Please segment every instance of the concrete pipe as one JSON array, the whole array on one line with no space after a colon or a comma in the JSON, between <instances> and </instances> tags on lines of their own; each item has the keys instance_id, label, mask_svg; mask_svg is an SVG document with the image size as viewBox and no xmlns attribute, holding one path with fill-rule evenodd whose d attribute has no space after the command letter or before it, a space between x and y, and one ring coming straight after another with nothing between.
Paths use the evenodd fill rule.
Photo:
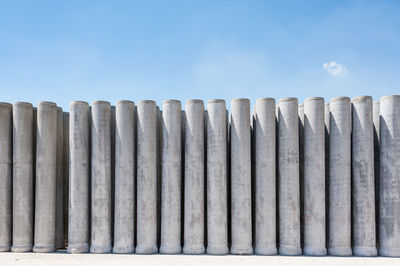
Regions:
<instances>
[{"instance_id":1,"label":"concrete pipe","mask_svg":"<svg viewBox=\"0 0 400 266\"><path fill-rule=\"evenodd\" d=\"M276 241L276 134L275 111L275 100L272 98L261 98L256 101L255 123L253 127L256 146L255 147L255 229L255 253L261 255L272 255L277 254Z\"/></svg>"},{"instance_id":2,"label":"concrete pipe","mask_svg":"<svg viewBox=\"0 0 400 266\"><path fill-rule=\"evenodd\" d=\"M379 219L379 254L382 256L400 256L400 162L399 158L400 152L400 95L383 96L380 101L380 174Z\"/></svg>"},{"instance_id":3,"label":"concrete pipe","mask_svg":"<svg viewBox=\"0 0 400 266\"><path fill-rule=\"evenodd\" d=\"M37 109L37 131L36 164L36 179L35 202L34 244L33 251L42 253L47 252L54 252L56 249L55 243L56 237L56 197L57 169L57 107L55 103L49 102L39 102Z\"/></svg>"},{"instance_id":4,"label":"concrete pipe","mask_svg":"<svg viewBox=\"0 0 400 266\"><path fill-rule=\"evenodd\" d=\"M337 97L330 100L330 131L329 182L329 227L328 254L338 256L348 256L352 255L351 242L351 112L350 99L347 97Z\"/></svg>"},{"instance_id":5,"label":"concrete pipe","mask_svg":"<svg viewBox=\"0 0 400 266\"><path fill-rule=\"evenodd\" d=\"M33 137L33 109L32 104L23 102L17 102L13 104L13 227L13 245L11 250L14 252L28 252L32 250L33 242L33 218L34 186L33 149L34 142Z\"/></svg>"},{"instance_id":6,"label":"concrete pipe","mask_svg":"<svg viewBox=\"0 0 400 266\"><path fill-rule=\"evenodd\" d=\"M110 253L112 249L112 226L111 179L111 106L109 102L101 101L95 101L92 105L92 138L91 179L91 242L90 253Z\"/></svg>"},{"instance_id":7,"label":"concrete pipe","mask_svg":"<svg viewBox=\"0 0 400 266\"><path fill-rule=\"evenodd\" d=\"M278 108L278 176L279 182L278 186L279 202L279 254L286 255L302 255L300 231L300 195L299 172L299 150L298 117L298 102L296 98L283 98L279 100Z\"/></svg>"},{"instance_id":8,"label":"concrete pipe","mask_svg":"<svg viewBox=\"0 0 400 266\"><path fill-rule=\"evenodd\" d=\"M135 217L134 213L135 201L135 135L135 104L131 101L119 101L116 105L115 141L115 199L114 222L114 232L113 253L134 253L134 223Z\"/></svg>"},{"instance_id":9,"label":"concrete pipe","mask_svg":"<svg viewBox=\"0 0 400 266\"><path fill-rule=\"evenodd\" d=\"M62 108L58 107L57 110L57 140L56 163L56 249L62 249L65 247L64 244L64 194L63 196L64 191L63 187L64 183L63 181L64 177L63 152L63 112Z\"/></svg>"},{"instance_id":10,"label":"concrete pipe","mask_svg":"<svg viewBox=\"0 0 400 266\"><path fill-rule=\"evenodd\" d=\"M226 109L226 105L224 100L215 99L207 101L207 190L207 254L220 255L228 254L229 250L228 245L228 232L227 193L227 132Z\"/></svg>"},{"instance_id":11,"label":"concrete pipe","mask_svg":"<svg viewBox=\"0 0 400 266\"><path fill-rule=\"evenodd\" d=\"M155 101L143 100L138 102L137 113L137 200L137 240L136 253L143 254L158 253L157 238L157 111Z\"/></svg>"},{"instance_id":12,"label":"concrete pipe","mask_svg":"<svg viewBox=\"0 0 400 266\"><path fill-rule=\"evenodd\" d=\"M12 242L12 142L13 137L12 132L13 132L12 115L12 104L0 102L0 174L0 252L10 251Z\"/></svg>"},{"instance_id":13,"label":"concrete pipe","mask_svg":"<svg viewBox=\"0 0 400 266\"><path fill-rule=\"evenodd\" d=\"M251 147L250 124L250 101L247 99L240 98L231 100L231 233L232 239L231 254L253 254L252 239L252 216L251 193Z\"/></svg>"},{"instance_id":14,"label":"concrete pipe","mask_svg":"<svg viewBox=\"0 0 400 266\"><path fill-rule=\"evenodd\" d=\"M325 231L326 227L325 220L325 146L324 99L319 97L307 98L304 102L304 179L303 183L304 213L303 219L304 235L304 245L303 252L307 255L316 255L320 256L327 255Z\"/></svg>"},{"instance_id":15,"label":"concrete pipe","mask_svg":"<svg viewBox=\"0 0 400 266\"><path fill-rule=\"evenodd\" d=\"M184 243L183 252L186 254L202 254L205 252L204 239L204 180L205 176L204 165L204 104L202 100L187 100L186 105L185 147L185 161L184 194Z\"/></svg>"},{"instance_id":16,"label":"concrete pipe","mask_svg":"<svg viewBox=\"0 0 400 266\"><path fill-rule=\"evenodd\" d=\"M353 254L357 256L377 256L376 243L375 218L375 201L374 178L374 166L372 163L374 159L373 121L373 109L372 97L368 96L362 96L352 99L352 182L353 186L352 193L352 199L353 205L352 209L353 225Z\"/></svg>"},{"instance_id":17,"label":"concrete pipe","mask_svg":"<svg viewBox=\"0 0 400 266\"><path fill-rule=\"evenodd\" d=\"M90 131L90 122L89 105L85 102L75 101L70 104L69 126L64 128L69 128L69 163L69 194L68 244L67 253L85 253L89 251L89 222L90 220L89 215L90 187L89 189L90 179L90 159L89 155Z\"/></svg>"},{"instance_id":18,"label":"concrete pipe","mask_svg":"<svg viewBox=\"0 0 400 266\"><path fill-rule=\"evenodd\" d=\"M181 239L181 180L182 176L181 153L181 105L180 101L174 100L167 100L163 102L162 110L161 127L162 132L161 155L162 164L161 175L162 180L161 183L161 238L160 253L167 254L176 254L182 252Z\"/></svg>"}]
</instances>

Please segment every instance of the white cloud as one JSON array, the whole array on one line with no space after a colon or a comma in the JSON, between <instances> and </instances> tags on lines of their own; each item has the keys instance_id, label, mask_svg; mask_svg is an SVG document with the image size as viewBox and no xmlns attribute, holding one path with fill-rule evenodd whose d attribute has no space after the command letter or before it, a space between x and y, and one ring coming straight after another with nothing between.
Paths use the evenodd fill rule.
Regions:
<instances>
[{"instance_id":1,"label":"white cloud","mask_svg":"<svg viewBox=\"0 0 400 266\"><path fill-rule=\"evenodd\" d=\"M335 61L331 61L323 64L322 67L323 68L331 74L335 76L337 76L346 73L347 71L346 67L344 65L340 64Z\"/></svg>"}]
</instances>

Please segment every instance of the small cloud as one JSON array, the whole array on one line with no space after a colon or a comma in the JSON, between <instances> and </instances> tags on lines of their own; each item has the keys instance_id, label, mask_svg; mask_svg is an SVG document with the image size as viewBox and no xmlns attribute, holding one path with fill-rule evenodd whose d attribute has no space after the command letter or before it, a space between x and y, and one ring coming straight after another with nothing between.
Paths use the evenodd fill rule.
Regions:
<instances>
[{"instance_id":1,"label":"small cloud","mask_svg":"<svg viewBox=\"0 0 400 266\"><path fill-rule=\"evenodd\" d=\"M340 64L335 61L331 61L323 64L322 67L323 68L331 74L335 76L337 76L347 72L346 68L344 65Z\"/></svg>"}]
</instances>

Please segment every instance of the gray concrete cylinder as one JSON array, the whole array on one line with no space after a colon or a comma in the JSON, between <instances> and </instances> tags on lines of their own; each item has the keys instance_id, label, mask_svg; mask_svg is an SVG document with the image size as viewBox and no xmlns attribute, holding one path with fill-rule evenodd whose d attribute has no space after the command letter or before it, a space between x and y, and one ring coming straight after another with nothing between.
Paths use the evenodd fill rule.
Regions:
<instances>
[{"instance_id":1,"label":"gray concrete cylinder","mask_svg":"<svg viewBox=\"0 0 400 266\"><path fill-rule=\"evenodd\" d=\"M252 221L251 188L251 147L250 124L250 101L247 99L240 98L231 100L231 226L231 233L232 239L231 254L253 254L252 239Z\"/></svg>"},{"instance_id":2,"label":"gray concrete cylinder","mask_svg":"<svg viewBox=\"0 0 400 266\"><path fill-rule=\"evenodd\" d=\"M379 255L384 256L400 256L400 162L399 158L400 152L400 95L383 96L380 101L380 178L379 215Z\"/></svg>"},{"instance_id":3,"label":"gray concrete cylinder","mask_svg":"<svg viewBox=\"0 0 400 266\"><path fill-rule=\"evenodd\" d=\"M325 216L325 134L324 111L325 107L323 98L317 97L305 99L304 104L304 182L303 186L304 212L303 220L304 226L304 246L303 251L305 255L327 255L326 244L326 238L325 231L326 229Z\"/></svg>"},{"instance_id":4,"label":"gray concrete cylinder","mask_svg":"<svg viewBox=\"0 0 400 266\"><path fill-rule=\"evenodd\" d=\"M33 242L33 204L34 200L33 173L34 175L33 162L33 109L32 104L23 102L17 102L13 104L13 227L13 234L12 238L13 244L11 251L16 252L27 252L32 250Z\"/></svg>"},{"instance_id":5,"label":"gray concrete cylinder","mask_svg":"<svg viewBox=\"0 0 400 266\"><path fill-rule=\"evenodd\" d=\"M0 102L0 174L0 252L10 251L12 240L12 140L13 136L12 134L13 130L12 117L12 104Z\"/></svg>"},{"instance_id":6,"label":"gray concrete cylinder","mask_svg":"<svg viewBox=\"0 0 400 266\"><path fill-rule=\"evenodd\" d=\"M380 160L380 102L376 100L373 104L373 110L374 138L374 170L375 192L375 216L376 240L376 244L378 247L379 233L379 188Z\"/></svg>"},{"instance_id":7,"label":"gray concrete cylinder","mask_svg":"<svg viewBox=\"0 0 400 266\"><path fill-rule=\"evenodd\" d=\"M229 250L228 245L228 232L227 193L227 132L226 109L226 105L224 100L215 99L207 102L207 163L207 254L221 255L228 254Z\"/></svg>"},{"instance_id":8,"label":"gray concrete cylinder","mask_svg":"<svg viewBox=\"0 0 400 266\"><path fill-rule=\"evenodd\" d=\"M36 179L35 202L34 245L33 252L52 252L56 250L55 242L56 236L56 202L57 162L57 107L55 103L49 102L39 102L37 109L37 132L36 165Z\"/></svg>"},{"instance_id":9,"label":"gray concrete cylinder","mask_svg":"<svg viewBox=\"0 0 400 266\"><path fill-rule=\"evenodd\" d=\"M279 181L278 185L279 205L279 254L286 255L302 255L300 229L300 195L299 172L299 150L298 117L298 102L296 98L288 98L283 98L279 100L278 109L278 177Z\"/></svg>"},{"instance_id":10,"label":"gray concrete cylinder","mask_svg":"<svg viewBox=\"0 0 400 266\"><path fill-rule=\"evenodd\" d=\"M137 186L137 240L136 253L143 254L150 254L158 252L157 241L157 111L155 101L143 100L138 102L137 111Z\"/></svg>"},{"instance_id":11,"label":"gray concrete cylinder","mask_svg":"<svg viewBox=\"0 0 400 266\"><path fill-rule=\"evenodd\" d=\"M253 126L255 142L255 205L255 249L255 253L261 255L272 255L277 254L276 241L276 134L275 111L275 100L272 98L259 98L256 103L255 121Z\"/></svg>"},{"instance_id":12,"label":"gray concrete cylinder","mask_svg":"<svg viewBox=\"0 0 400 266\"><path fill-rule=\"evenodd\" d=\"M184 243L183 252L186 254L202 254L205 252L204 239L204 182L205 178L204 159L204 145L205 141L204 132L204 104L202 100L187 100L186 105L185 148L185 155L184 200Z\"/></svg>"},{"instance_id":13,"label":"gray concrete cylinder","mask_svg":"<svg viewBox=\"0 0 400 266\"><path fill-rule=\"evenodd\" d=\"M63 112L62 108L58 107L57 110L57 149L56 154L57 152L56 159L56 248L60 249L64 248L64 200L63 181L64 177L63 158L64 154L63 153Z\"/></svg>"},{"instance_id":14,"label":"gray concrete cylinder","mask_svg":"<svg viewBox=\"0 0 400 266\"><path fill-rule=\"evenodd\" d=\"M64 213L63 214L64 236L64 243L68 243L68 217L69 199L68 190L69 192L68 186L69 188L69 113L67 112L63 112L63 195L64 199L63 204L63 209Z\"/></svg>"},{"instance_id":15,"label":"gray concrete cylinder","mask_svg":"<svg viewBox=\"0 0 400 266\"><path fill-rule=\"evenodd\" d=\"M69 129L69 187L68 234L68 244L67 253L85 253L89 251L89 239L90 235L89 231L90 211L89 213L90 189L90 148L90 123L89 105L85 102L75 101L70 103L69 127L64 127Z\"/></svg>"},{"instance_id":16,"label":"gray concrete cylinder","mask_svg":"<svg viewBox=\"0 0 400 266\"><path fill-rule=\"evenodd\" d=\"M328 254L338 256L348 256L352 255L351 242L351 112L350 99L347 97L337 97L330 100L330 131L329 182L329 227Z\"/></svg>"},{"instance_id":17,"label":"gray concrete cylinder","mask_svg":"<svg viewBox=\"0 0 400 266\"><path fill-rule=\"evenodd\" d=\"M372 97L368 96L361 96L352 99L352 182L353 186L352 193L353 244L353 254L357 256L377 256L376 243L375 218L375 201L374 178L374 166L372 163L374 159L373 121L373 109Z\"/></svg>"},{"instance_id":18,"label":"gray concrete cylinder","mask_svg":"<svg viewBox=\"0 0 400 266\"><path fill-rule=\"evenodd\" d=\"M160 253L167 254L174 254L181 253L182 249L181 242L181 180L182 176L181 151L181 105L180 101L174 100L165 100L162 106L162 119L161 128L162 132L161 155L161 179L162 177L161 186L161 238Z\"/></svg>"},{"instance_id":19,"label":"gray concrete cylinder","mask_svg":"<svg viewBox=\"0 0 400 266\"><path fill-rule=\"evenodd\" d=\"M111 106L109 102L101 101L95 101L92 105L92 134L91 183L91 242L90 253L110 253L112 249L112 225L111 218L112 214L111 199Z\"/></svg>"},{"instance_id":20,"label":"gray concrete cylinder","mask_svg":"<svg viewBox=\"0 0 400 266\"><path fill-rule=\"evenodd\" d=\"M113 253L134 253L134 238L135 234L134 229L135 214L134 216L135 198L135 131L135 104L131 101L119 101L116 105L115 141L115 198L114 221L114 238Z\"/></svg>"}]
</instances>

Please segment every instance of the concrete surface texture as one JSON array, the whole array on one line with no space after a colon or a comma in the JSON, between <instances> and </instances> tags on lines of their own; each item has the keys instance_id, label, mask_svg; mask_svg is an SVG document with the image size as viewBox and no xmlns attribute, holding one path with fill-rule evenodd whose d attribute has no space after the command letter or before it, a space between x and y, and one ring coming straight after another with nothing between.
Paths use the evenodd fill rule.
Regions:
<instances>
[{"instance_id":1,"label":"concrete surface texture","mask_svg":"<svg viewBox=\"0 0 400 266\"><path fill-rule=\"evenodd\" d=\"M152 99L135 102L124 100L113 105L105 100L91 103L76 101L71 103L69 113L50 102L41 102L35 107L27 102L0 103L0 253L0 265L22 265L46 260L52 265L77 262L100 265L111 262L153 265L206 264L290 264L294 262L307 265L340 263L353 265L390 264L399 260L364 258L341 258L352 255L362 257L381 256L400 257L400 95L391 95L374 102L370 96L332 98L329 102L319 97L306 98L303 104L291 97L280 99L277 105L273 98L259 98L253 106L246 98L233 99L229 105L223 99L204 101L196 99L186 101L184 108L179 100L165 100L160 108ZM109 256L99 253L140 254L164 253L170 255L146 257L137 255ZM22 252L48 253L65 248L66 252L50 254L18 254ZM195 256L206 253L212 255L265 255L261 256ZM271 256L276 254L296 256L294 258ZM92 256L77 254L89 252L101 255ZM170 256L183 253L193 256ZM302 254L319 258L298 257Z\"/></svg>"},{"instance_id":2,"label":"concrete surface texture","mask_svg":"<svg viewBox=\"0 0 400 266\"><path fill-rule=\"evenodd\" d=\"M279 217L278 215L279 225L279 254L288 255L299 255L302 253L301 246L300 223L300 191L299 168L299 141L298 118L298 100L295 98L284 98L279 100L278 107L278 180L279 180L278 187Z\"/></svg>"},{"instance_id":3,"label":"concrete surface texture","mask_svg":"<svg viewBox=\"0 0 400 266\"><path fill-rule=\"evenodd\" d=\"M263 98L257 100L256 104L255 121L253 128L254 133L255 161L254 185L255 209L254 221L255 238L254 240L255 246L254 253L261 255L272 255L277 254L276 239L276 149L276 132L275 109L275 100L271 98Z\"/></svg>"},{"instance_id":4,"label":"concrete surface texture","mask_svg":"<svg viewBox=\"0 0 400 266\"><path fill-rule=\"evenodd\" d=\"M231 246L230 250L231 254L253 254L252 239L252 219L251 196L251 147L250 124L250 100L240 98L232 100L231 105L231 119L230 123L231 149Z\"/></svg>"},{"instance_id":5,"label":"concrete surface texture","mask_svg":"<svg viewBox=\"0 0 400 266\"><path fill-rule=\"evenodd\" d=\"M207 102L207 254L221 255L229 253L228 242L228 232L227 191L227 170L227 128L226 105L224 100L211 100Z\"/></svg>"},{"instance_id":6,"label":"concrete surface texture","mask_svg":"<svg viewBox=\"0 0 400 266\"><path fill-rule=\"evenodd\" d=\"M344 256L348 256L352 255L351 240L351 107L350 98L346 97L337 97L330 100L330 142L329 147L330 151L329 158L329 210L328 253L331 255Z\"/></svg>"},{"instance_id":7,"label":"concrete surface texture","mask_svg":"<svg viewBox=\"0 0 400 266\"><path fill-rule=\"evenodd\" d=\"M111 106L109 102L101 101L97 101L92 104L92 109L91 130L92 134L91 153L91 213L91 242L90 251L93 253L107 253L111 252L112 246L112 233L111 214L112 216L111 201Z\"/></svg>"},{"instance_id":8,"label":"concrete surface texture","mask_svg":"<svg viewBox=\"0 0 400 266\"><path fill-rule=\"evenodd\" d=\"M115 143L115 196L114 219L114 230L113 253L132 253L134 250L134 239L135 235L133 222L135 218L135 167L136 163L135 158L136 137L135 130L135 104L130 101L119 101L116 105Z\"/></svg>"},{"instance_id":9,"label":"concrete surface texture","mask_svg":"<svg viewBox=\"0 0 400 266\"><path fill-rule=\"evenodd\" d=\"M184 186L184 240L183 253L188 254L203 254L205 251L204 239L205 235L204 224L205 207L204 186L205 175L204 166L204 148L205 142L204 133L204 104L202 100L190 100L186 102L185 119L185 141Z\"/></svg>"},{"instance_id":10,"label":"concrete surface texture","mask_svg":"<svg viewBox=\"0 0 400 266\"><path fill-rule=\"evenodd\" d=\"M327 251L325 246L326 240L326 233L325 190L325 148L324 99L317 97L312 98L307 98L304 102L304 179L303 183L304 215L303 213L304 242L303 253L307 255L326 255Z\"/></svg>"}]
</instances>

